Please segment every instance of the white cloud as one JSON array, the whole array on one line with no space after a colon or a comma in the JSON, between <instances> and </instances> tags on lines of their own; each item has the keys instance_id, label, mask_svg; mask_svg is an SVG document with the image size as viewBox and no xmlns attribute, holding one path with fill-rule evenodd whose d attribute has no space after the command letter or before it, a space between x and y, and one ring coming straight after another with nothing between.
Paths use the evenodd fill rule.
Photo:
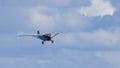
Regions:
<instances>
[{"instance_id":1,"label":"white cloud","mask_svg":"<svg viewBox=\"0 0 120 68\"><path fill-rule=\"evenodd\" d=\"M103 59L107 62L115 66L116 67L120 68L120 52L98 52L97 51L96 56Z\"/></svg>"},{"instance_id":2,"label":"white cloud","mask_svg":"<svg viewBox=\"0 0 120 68\"><path fill-rule=\"evenodd\" d=\"M120 40L120 27L113 27L109 29L112 33L114 33Z\"/></svg>"},{"instance_id":3,"label":"white cloud","mask_svg":"<svg viewBox=\"0 0 120 68\"><path fill-rule=\"evenodd\" d=\"M64 13L60 13L62 12L58 10L60 9L46 7L44 6L40 6L36 7L27 9L28 19L29 17L28 22L30 23L28 23L30 27L30 28L34 28L46 30L51 30L49 29L54 30L56 28L62 29L68 27L67 28L75 27L72 29L78 28L78 26L81 30L82 29L86 28L90 24L88 20L85 20L87 19L80 16L77 14L75 13L77 12L71 11L73 12ZM61 27L62 25L62 28Z\"/></svg>"},{"instance_id":4,"label":"white cloud","mask_svg":"<svg viewBox=\"0 0 120 68\"><path fill-rule=\"evenodd\" d=\"M90 22L89 19L84 18L86 17L81 16L77 13L73 11L67 12L68 13L64 12L66 13L62 13L58 11L55 15L54 13L54 16L53 16L56 22L56 29L60 29L62 31L71 31L69 32L76 30L76 27L78 29L79 27L79 30L83 30L87 27L90 26Z\"/></svg>"},{"instance_id":5,"label":"white cloud","mask_svg":"<svg viewBox=\"0 0 120 68\"><path fill-rule=\"evenodd\" d=\"M119 44L119 39L120 39L118 35L119 34L112 33L112 31L108 31L103 29L99 29L93 32L82 32L67 34L65 34L59 38L62 39L59 41L64 41L62 43L69 45L73 45L80 44L86 46L89 44L89 45L93 44L91 45L95 44L94 45L106 46L110 47L108 46L115 46Z\"/></svg>"},{"instance_id":6,"label":"white cloud","mask_svg":"<svg viewBox=\"0 0 120 68\"><path fill-rule=\"evenodd\" d=\"M115 45L119 43L119 40L116 35L115 35L111 32L101 29L98 30L94 32L89 33L85 33L83 36L89 41L99 44L107 46L111 46Z\"/></svg>"},{"instance_id":7,"label":"white cloud","mask_svg":"<svg viewBox=\"0 0 120 68\"><path fill-rule=\"evenodd\" d=\"M83 7L77 11L81 12L79 13L81 14L89 17L92 16L100 16L111 15L111 17L114 13L116 9L114 8L108 0L91 0L91 5L88 7Z\"/></svg>"},{"instance_id":8,"label":"white cloud","mask_svg":"<svg viewBox=\"0 0 120 68\"><path fill-rule=\"evenodd\" d=\"M79 14L73 13L68 13L63 16L65 18L67 26L70 27L75 27L73 28L79 27L80 28L84 28L90 25L91 24L87 21L89 20L85 20L87 19L83 17L78 15Z\"/></svg>"},{"instance_id":9,"label":"white cloud","mask_svg":"<svg viewBox=\"0 0 120 68\"><path fill-rule=\"evenodd\" d=\"M29 18L30 25L32 28L43 29L50 30L48 29L53 29L55 25L55 21L53 17L44 13L47 12L45 13L50 12L55 12L53 11L52 10L51 8L51 10L47 8L45 7L34 7L36 8L32 8L28 10Z\"/></svg>"},{"instance_id":10,"label":"white cloud","mask_svg":"<svg viewBox=\"0 0 120 68\"><path fill-rule=\"evenodd\" d=\"M65 34L63 35L58 39L62 41L61 43L63 43L69 45L73 45L77 44L77 39L76 34Z\"/></svg>"}]
</instances>

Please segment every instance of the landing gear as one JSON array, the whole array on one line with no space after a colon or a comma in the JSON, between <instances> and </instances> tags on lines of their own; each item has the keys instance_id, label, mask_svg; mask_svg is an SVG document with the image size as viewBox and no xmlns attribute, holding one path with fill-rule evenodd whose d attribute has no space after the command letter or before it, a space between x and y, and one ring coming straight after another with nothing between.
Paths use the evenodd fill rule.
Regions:
<instances>
[{"instance_id":1,"label":"landing gear","mask_svg":"<svg viewBox=\"0 0 120 68\"><path fill-rule=\"evenodd\" d=\"M51 43L54 43L54 40L51 40ZM44 42L46 41L42 41L43 46L44 44Z\"/></svg>"},{"instance_id":2,"label":"landing gear","mask_svg":"<svg viewBox=\"0 0 120 68\"><path fill-rule=\"evenodd\" d=\"M44 45L44 41L42 41L43 46Z\"/></svg>"},{"instance_id":3,"label":"landing gear","mask_svg":"<svg viewBox=\"0 0 120 68\"><path fill-rule=\"evenodd\" d=\"M54 43L54 40L51 40L51 43Z\"/></svg>"}]
</instances>

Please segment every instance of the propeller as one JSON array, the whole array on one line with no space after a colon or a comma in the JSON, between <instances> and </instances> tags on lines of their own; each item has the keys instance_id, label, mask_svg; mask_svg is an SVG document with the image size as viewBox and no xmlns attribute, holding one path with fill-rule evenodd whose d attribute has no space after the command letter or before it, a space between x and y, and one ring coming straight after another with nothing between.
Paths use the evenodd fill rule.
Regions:
<instances>
[{"instance_id":1,"label":"propeller","mask_svg":"<svg viewBox=\"0 0 120 68\"><path fill-rule=\"evenodd\" d=\"M39 30L38 32L37 30L37 34L40 34Z\"/></svg>"}]
</instances>

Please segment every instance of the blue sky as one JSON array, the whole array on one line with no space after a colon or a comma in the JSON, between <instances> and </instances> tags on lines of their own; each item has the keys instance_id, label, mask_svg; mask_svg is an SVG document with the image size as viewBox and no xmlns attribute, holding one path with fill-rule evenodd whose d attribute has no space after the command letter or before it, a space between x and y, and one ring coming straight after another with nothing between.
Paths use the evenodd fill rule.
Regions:
<instances>
[{"instance_id":1,"label":"blue sky","mask_svg":"<svg viewBox=\"0 0 120 68\"><path fill-rule=\"evenodd\" d=\"M120 1L118 0L0 0L0 68L120 68L120 51L119 53L120 47ZM35 34L38 29L43 34L49 32L62 32L60 31L64 32L56 37L55 38L55 44L51 44L50 42L46 42L44 46L42 45L41 44L41 40L35 38L27 37L18 37L19 34Z\"/></svg>"}]
</instances>

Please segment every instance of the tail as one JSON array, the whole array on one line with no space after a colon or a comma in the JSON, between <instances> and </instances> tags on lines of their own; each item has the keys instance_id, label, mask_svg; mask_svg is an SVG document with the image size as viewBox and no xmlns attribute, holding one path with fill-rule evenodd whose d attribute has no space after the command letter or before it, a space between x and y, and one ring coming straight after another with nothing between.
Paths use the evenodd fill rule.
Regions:
<instances>
[{"instance_id":1,"label":"tail","mask_svg":"<svg viewBox=\"0 0 120 68\"><path fill-rule=\"evenodd\" d=\"M37 33L39 36L40 33L38 29Z\"/></svg>"}]
</instances>

